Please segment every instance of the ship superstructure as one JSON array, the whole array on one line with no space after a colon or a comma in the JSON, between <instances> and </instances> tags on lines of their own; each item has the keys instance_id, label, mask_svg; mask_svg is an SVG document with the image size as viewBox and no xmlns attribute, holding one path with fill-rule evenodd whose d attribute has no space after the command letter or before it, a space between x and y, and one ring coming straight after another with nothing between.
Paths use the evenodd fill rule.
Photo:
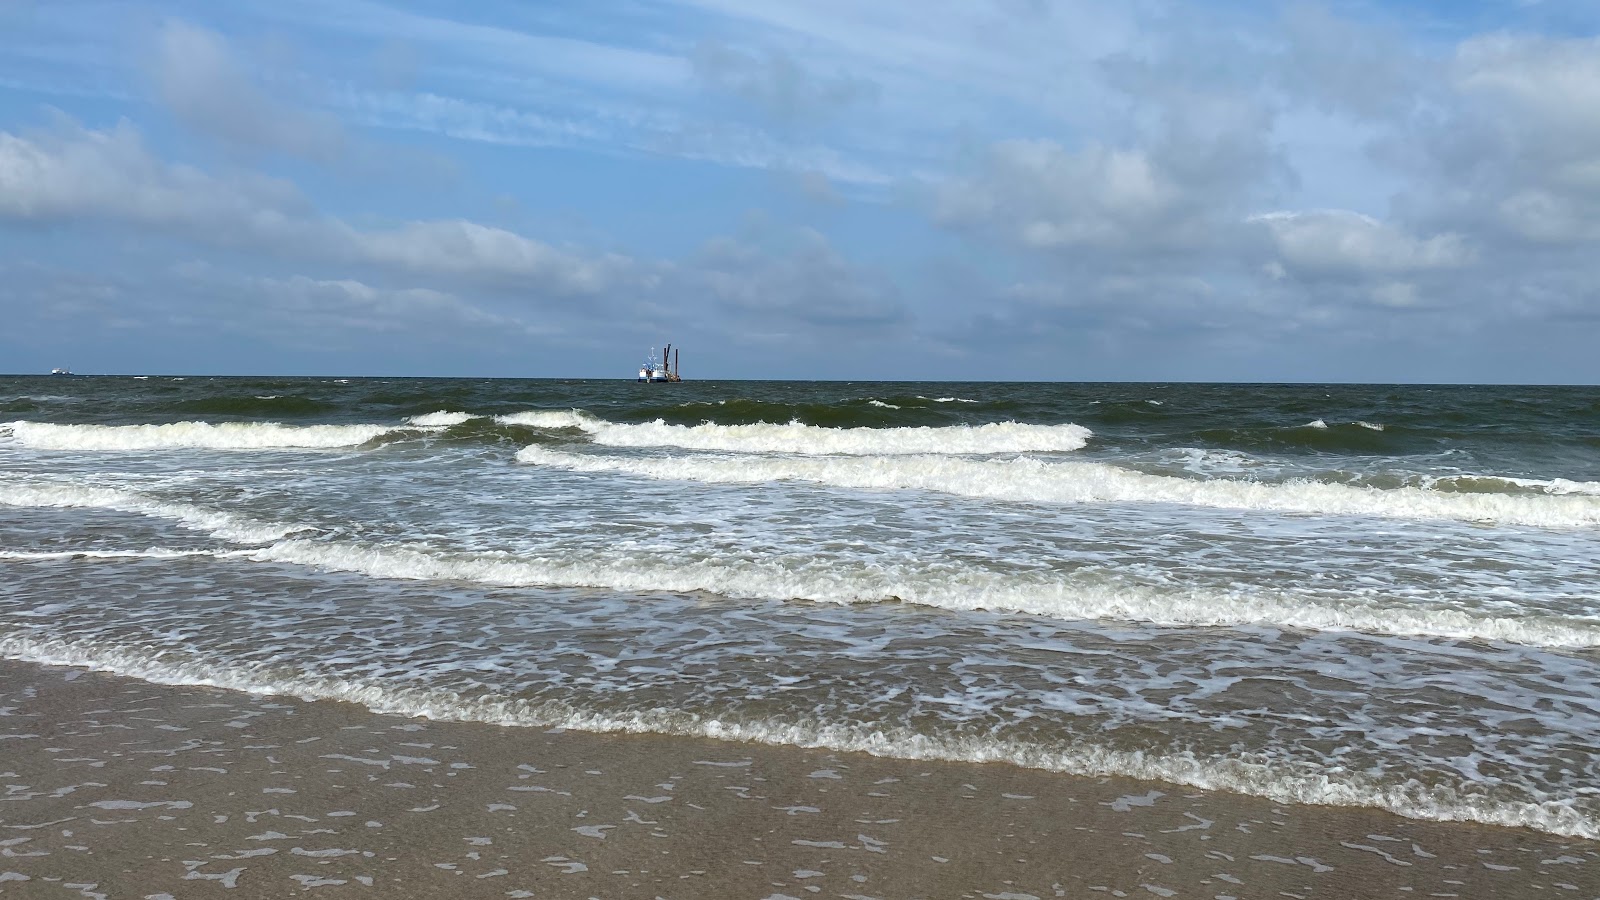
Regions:
<instances>
[{"instance_id":1,"label":"ship superstructure","mask_svg":"<svg viewBox=\"0 0 1600 900\"><path fill-rule=\"evenodd\" d=\"M667 344L660 360L656 359L655 348L651 349L639 371L637 381L643 383L674 383L682 381L678 368L678 358L674 354L671 344Z\"/></svg>"}]
</instances>

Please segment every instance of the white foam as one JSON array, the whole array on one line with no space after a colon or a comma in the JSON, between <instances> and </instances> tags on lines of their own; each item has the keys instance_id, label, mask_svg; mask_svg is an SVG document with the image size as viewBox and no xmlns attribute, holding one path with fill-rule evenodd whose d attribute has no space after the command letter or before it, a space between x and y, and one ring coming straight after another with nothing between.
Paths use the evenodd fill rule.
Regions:
<instances>
[{"instance_id":1,"label":"white foam","mask_svg":"<svg viewBox=\"0 0 1600 900\"><path fill-rule=\"evenodd\" d=\"M899 410L903 408L897 405L888 403L875 399L871 399L867 402L871 405L882 408Z\"/></svg>"},{"instance_id":2,"label":"white foam","mask_svg":"<svg viewBox=\"0 0 1600 900\"><path fill-rule=\"evenodd\" d=\"M408 421L413 425L428 427L447 427L461 424L479 417L468 413L441 410L435 412L411 417Z\"/></svg>"},{"instance_id":3,"label":"white foam","mask_svg":"<svg viewBox=\"0 0 1600 900\"><path fill-rule=\"evenodd\" d=\"M523 425L541 428L576 428L585 429L608 424L581 410L536 410L499 416L495 419L501 423Z\"/></svg>"},{"instance_id":4,"label":"white foam","mask_svg":"<svg viewBox=\"0 0 1600 900\"><path fill-rule=\"evenodd\" d=\"M949 563L932 568L918 563L853 562L805 557L754 560L641 553L578 551L521 558L507 553L446 554L422 549L293 539L249 552L250 558L352 572L385 578L467 582L498 586L590 587L637 593L713 593L731 597L786 601L795 599L846 604L894 601L956 611L984 610L1014 612L1074 621L1102 619L1145 622L1165 626L1216 626L1265 625L1323 631L1347 631L1493 641L1559 648L1600 648L1600 622L1535 615L1494 615L1430 606L1414 598L1329 600L1279 593L1164 588L1049 572L1015 573Z\"/></svg>"},{"instance_id":5,"label":"white foam","mask_svg":"<svg viewBox=\"0 0 1600 900\"><path fill-rule=\"evenodd\" d=\"M1382 432L1387 428L1383 423L1371 423L1364 421L1358 421L1354 423L1363 428L1370 430Z\"/></svg>"},{"instance_id":6,"label":"white foam","mask_svg":"<svg viewBox=\"0 0 1600 900\"><path fill-rule=\"evenodd\" d=\"M185 527L209 533L216 537L236 543L255 544L277 540L296 532L310 530L309 526L264 523L188 504L167 502L129 491L65 482L28 482L0 481L0 505L42 508L92 508L127 512L174 520Z\"/></svg>"},{"instance_id":7,"label":"white foam","mask_svg":"<svg viewBox=\"0 0 1600 900\"><path fill-rule=\"evenodd\" d=\"M1558 528L1600 526L1600 500L1588 495L1537 496L1489 493L1450 493L1414 487L1387 489L1308 481L1268 483L1217 478L1201 480L1149 474L1100 463L1030 459L976 460L934 456L811 459L776 457L708 457L630 458L570 453L531 446L518 452L518 461L586 472L616 472L657 479L742 484L792 479L849 488L930 490L972 498L1024 502L1071 503L1171 503L1205 507L1310 514L1453 520Z\"/></svg>"},{"instance_id":8,"label":"white foam","mask_svg":"<svg viewBox=\"0 0 1600 900\"><path fill-rule=\"evenodd\" d=\"M397 430L396 426L362 424L292 426L268 422L232 422L226 423L184 422L168 424L113 425L72 425L15 421L0 427L10 432L13 441L32 449L105 451L198 449L242 450L259 449L329 449L357 446L384 434Z\"/></svg>"},{"instance_id":9,"label":"white foam","mask_svg":"<svg viewBox=\"0 0 1600 900\"><path fill-rule=\"evenodd\" d=\"M1363 771L1333 771L1313 762L1274 759L1258 753L1205 758L1189 752L1122 751L1083 740L1063 745L1033 744L988 736L934 736L883 723L842 723L811 719L799 721L726 718L667 707L617 714L586 710L558 700L535 701L491 694L474 698L452 691L387 684L377 680L290 673L269 663L219 663L209 658L174 659L172 655L9 634L0 638L0 656L43 664L78 666L161 684L210 686L311 701L332 700L356 703L378 713L537 728L557 727L600 733L655 733L863 753L892 758L986 763L996 762L1090 777L1121 776L1258 796L1282 803L1380 808L1414 819L1469 822L1527 828L1569 837L1600 840L1600 822L1564 798L1536 794L1521 800L1487 798L1478 785L1424 784L1415 780L1386 779Z\"/></svg>"},{"instance_id":10,"label":"white foam","mask_svg":"<svg viewBox=\"0 0 1600 900\"><path fill-rule=\"evenodd\" d=\"M1325 420L1319 418L1307 423L1303 427L1318 429L1328 429L1329 427Z\"/></svg>"},{"instance_id":11,"label":"white foam","mask_svg":"<svg viewBox=\"0 0 1600 900\"><path fill-rule=\"evenodd\" d=\"M224 558L244 555L246 551L235 550L150 548L143 550L126 550L118 549L102 550L32 551L0 550L0 559L18 561L53 561L83 559L172 559L190 557L203 557Z\"/></svg>"},{"instance_id":12,"label":"white foam","mask_svg":"<svg viewBox=\"0 0 1600 900\"><path fill-rule=\"evenodd\" d=\"M1547 480L1497 476L1462 476L1471 479L1491 480L1495 479L1519 486L1554 495L1581 495L1600 496L1600 482L1592 481L1576 481L1560 478Z\"/></svg>"},{"instance_id":13,"label":"white foam","mask_svg":"<svg viewBox=\"0 0 1600 900\"><path fill-rule=\"evenodd\" d=\"M499 417L502 422L552 428L577 428L587 432L595 443L609 446L639 448L670 447L714 451L749 452L777 452L819 455L987 454L1072 451L1084 448L1092 432L1076 424L1044 425L1003 422L973 426L870 428L833 428L800 423L727 425L711 423L689 426L668 424L661 420L642 424L611 423L578 410L566 411L536 411Z\"/></svg>"}]
</instances>

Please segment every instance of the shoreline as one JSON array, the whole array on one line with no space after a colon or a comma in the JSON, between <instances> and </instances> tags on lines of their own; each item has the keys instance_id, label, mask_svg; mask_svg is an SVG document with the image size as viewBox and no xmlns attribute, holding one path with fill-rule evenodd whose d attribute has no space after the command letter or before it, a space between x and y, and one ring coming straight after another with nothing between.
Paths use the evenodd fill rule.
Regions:
<instances>
[{"instance_id":1,"label":"shoreline","mask_svg":"<svg viewBox=\"0 0 1600 900\"><path fill-rule=\"evenodd\" d=\"M1259 798L1122 778L1070 776L1006 765L902 760L861 754L671 736L591 733L405 718L335 701L306 701L202 687L165 686L81 669L3 660L0 677L0 896L51 896L46 887L117 897L352 895L396 897L737 897L758 900L814 897L1277 897L1455 896L1459 897L1600 896L1600 843L1517 828L1414 820L1366 808L1287 806Z\"/></svg>"}]
</instances>

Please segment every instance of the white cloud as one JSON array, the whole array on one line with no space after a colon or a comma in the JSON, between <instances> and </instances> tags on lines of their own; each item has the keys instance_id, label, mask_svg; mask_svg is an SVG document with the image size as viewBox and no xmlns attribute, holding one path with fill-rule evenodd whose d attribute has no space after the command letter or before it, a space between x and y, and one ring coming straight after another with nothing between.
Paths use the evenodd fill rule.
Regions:
<instances>
[{"instance_id":1,"label":"white cloud","mask_svg":"<svg viewBox=\"0 0 1600 900\"><path fill-rule=\"evenodd\" d=\"M125 123L101 132L65 123L53 133L32 139L0 131L0 216L27 221L106 220L158 228L204 242L259 249L286 256L372 266L470 283L512 284L531 292L564 296L594 296L631 277L632 260L618 255L587 255L559 248L507 230L461 220L412 221L387 228L359 228L340 219L318 213L289 182L247 174L214 175L189 166L164 162L150 153L132 126Z\"/></svg>"},{"instance_id":2,"label":"white cloud","mask_svg":"<svg viewBox=\"0 0 1600 900\"><path fill-rule=\"evenodd\" d=\"M161 162L148 152L137 130L125 121L104 131L88 130L63 121L57 129L29 138L0 130L0 215L25 220L57 220L77 218L108 218L182 230L207 230L224 225L229 233L250 232L260 237L284 234L286 220L306 214L310 206L293 186L281 180L243 173L223 180L190 166Z\"/></svg>"},{"instance_id":3,"label":"white cloud","mask_svg":"<svg viewBox=\"0 0 1600 900\"><path fill-rule=\"evenodd\" d=\"M982 176L941 185L936 194L935 216L942 222L957 225L982 224L1000 229L1025 246L1041 250L1078 246L1117 247L1166 235L1180 240L1187 224L1180 221L1183 190L1142 151L1091 146L1074 154L1050 140L1011 140L992 147Z\"/></svg>"},{"instance_id":4,"label":"white cloud","mask_svg":"<svg viewBox=\"0 0 1600 900\"><path fill-rule=\"evenodd\" d=\"M1458 47L1431 115L1399 124L1387 152L1406 166L1411 179L1398 205L1415 219L1427 221L1433 228L1486 233L1485 243L1502 242L1513 252L1518 244L1548 247L1574 246L1600 242L1600 39L1557 38L1531 35L1495 34L1467 40Z\"/></svg>"},{"instance_id":5,"label":"white cloud","mask_svg":"<svg viewBox=\"0 0 1600 900\"><path fill-rule=\"evenodd\" d=\"M629 258L614 254L587 256L565 251L509 231L464 220L410 222L390 230L361 231L336 220L326 220L321 231L333 240L332 248L354 262L371 263L390 268L495 281L520 281L573 294L597 294L619 283L633 264Z\"/></svg>"},{"instance_id":6,"label":"white cloud","mask_svg":"<svg viewBox=\"0 0 1600 900\"><path fill-rule=\"evenodd\" d=\"M1362 275L1454 268L1473 262L1474 256L1461 234L1442 234L1423 239L1409 235L1392 225L1358 213L1343 210L1278 211L1254 216L1249 220L1264 226L1269 232L1281 261L1292 272L1311 275Z\"/></svg>"},{"instance_id":7,"label":"white cloud","mask_svg":"<svg viewBox=\"0 0 1600 900\"><path fill-rule=\"evenodd\" d=\"M1600 151L1600 39L1564 39L1502 33L1466 40L1457 51L1453 72L1455 89L1483 100L1500 113L1514 117L1516 125L1532 128L1541 137L1579 141L1585 151Z\"/></svg>"}]
</instances>

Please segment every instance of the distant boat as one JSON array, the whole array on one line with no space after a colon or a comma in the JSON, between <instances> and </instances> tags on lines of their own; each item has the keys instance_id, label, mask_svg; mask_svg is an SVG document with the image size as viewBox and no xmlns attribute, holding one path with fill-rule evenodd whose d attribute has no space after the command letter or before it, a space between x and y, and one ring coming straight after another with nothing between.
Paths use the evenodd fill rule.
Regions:
<instances>
[{"instance_id":1,"label":"distant boat","mask_svg":"<svg viewBox=\"0 0 1600 900\"><path fill-rule=\"evenodd\" d=\"M668 344L664 350L662 360L658 362L654 348L651 349L639 371L637 381L641 383L674 383L682 381L678 368L678 358L673 355L672 345Z\"/></svg>"},{"instance_id":2,"label":"distant boat","mask_svg":"<svg viewBox=\"0 0 1600 900\"><path fill-rule=\"evenodd\" d=\"M53 368L50 373L52 375L64 375L69 376L73 374L69 369L63 368Z\"/></svg>"}]
</instances>

